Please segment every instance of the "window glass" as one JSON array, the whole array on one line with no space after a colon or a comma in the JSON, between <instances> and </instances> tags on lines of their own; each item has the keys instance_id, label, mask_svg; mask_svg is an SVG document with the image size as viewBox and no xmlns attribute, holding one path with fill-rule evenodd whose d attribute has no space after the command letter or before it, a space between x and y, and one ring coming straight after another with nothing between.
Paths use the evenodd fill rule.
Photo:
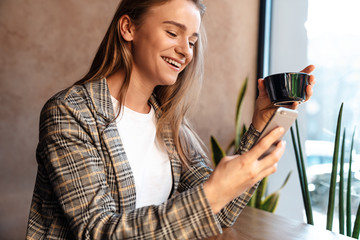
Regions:
<instances>
[{"instance_id":1,"label":"window glass","mask_svg":"<svg viewBox=\"0 0 360 240\"><path fill-rule=\"evenodd\" d=\"M316 66L316 78L317 82L313 98L306 105L307 120L306 125L306 141L305 145L307 157L308 178L310 179L309 185L314 210L315 225L325 225L326 221L327 203L333 151L337 118L341 103L344 102L343 119L343 129L346 128L346 155L345 162L348 162L350 154L350 142L355 126L357 127L354 150L352 154L354 162L352 168L352 213L354 219L360 197L360 143L359 139L360 125L360 16L360 1L356 0L308 0L308 16L305 25L307 31L308 47L308 62ZM339 221L334 217L334 232ZM348 165L345 166L345 174L346 178ZM334 212L336 218L338 210Z\"/></svg>"}]
</instances>

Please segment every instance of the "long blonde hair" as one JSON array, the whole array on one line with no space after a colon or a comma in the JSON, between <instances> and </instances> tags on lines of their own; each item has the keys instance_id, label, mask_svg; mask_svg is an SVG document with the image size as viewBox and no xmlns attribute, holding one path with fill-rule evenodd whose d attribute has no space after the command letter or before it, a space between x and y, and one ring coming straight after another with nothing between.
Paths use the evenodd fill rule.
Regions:
<instances>
[{"instance_id":1,"label":"long blonde hair","mask_svg":"<svg viewBox=\"0 0 360 240\"><path fill-rule=\"evenodd\" d=\"M205 31L201 24L199 38L194 47L193 58L186 68L180 73L175 84L170 86L157 86L154 90L157 99L162 113L157 122L157 139L162 140L162 133L164 129L170 127L173 137L175 146L184 165L187 166L195 150L198 154L205 155L202 149L203 144L199 138L192 129L186 118L186 115L190 107L198 98L202 84L204 64L203 54L205 42ZM119 5L110 25L99 47L88 73L80 80L74 84L79 84L109 76L120 70L124 71L124 80L118 94L120 105L123 105L128 87L129 87L133 59L132 54L121 34L118 23L120 18L124 15L128 15L136 27L140 26L145 15L151 7L163 4L172 0L122 0ZM202 0L186 0L193 2L198 8L202 17L205 11L205 7L202 3Z\"/></svg>"}]
</instances>

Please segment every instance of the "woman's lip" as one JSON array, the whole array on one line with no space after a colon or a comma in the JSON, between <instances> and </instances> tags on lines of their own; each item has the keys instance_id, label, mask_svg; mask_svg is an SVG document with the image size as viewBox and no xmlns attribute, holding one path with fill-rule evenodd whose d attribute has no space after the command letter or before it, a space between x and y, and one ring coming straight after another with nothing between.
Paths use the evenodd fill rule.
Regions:
<instances>
[{"instance_id":1,"label":"woman's lip","mask_svg":"<svg viewBox=\"0 0 360 240\"><path fill-rule=\"evenodd\" d=\"M179 68L181 68L181 67L185 62L174 58L163 56L162 55L163 60L169 63L174 65Z\"/></svg>"},{"instance_id":2,"label":"woman's lip","mask_svg":"<svg viewBox=\"0 0 360 240\"><path fill-rule=\"evenodd\" d=\"M164 61L169 67L178 72L179 70L180 72L180 68L179 67L175 67L175 66L169 63L164 60Z\"/></svg>"},{"instance_id":3,"label":"woman's lip","mask_svg":"<svg viewBox=\"0 0 360 240\"><path fill-rule=\"evenodd\" d=\"M162 58L167 65L171 68L176 71L180 71L182 64L176 60L173 59L168 57L162 57ZM174 64L171 64L172 63Z\"/></svg>"}]
</instances>

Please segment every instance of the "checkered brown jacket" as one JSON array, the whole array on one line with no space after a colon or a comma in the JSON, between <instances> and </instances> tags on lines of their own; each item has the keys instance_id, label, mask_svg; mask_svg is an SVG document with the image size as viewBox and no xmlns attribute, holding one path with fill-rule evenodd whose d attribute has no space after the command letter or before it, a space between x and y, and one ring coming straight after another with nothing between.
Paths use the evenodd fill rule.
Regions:
<instances>
[{"instance_id":1,"label":"checkered brown jacket","mask_svg":"<svg viewBox=\"0 0 360 240\"><path fill-rule=\"evenodd\" d=\"M167 201L158 206L151 206L135 209L135 187L133 175L115 123L108 123L115 117L109 91L105 79L82 84L73 86L57 94L47 102L41 112L39 141L36 154L38 165L38 170L27 229L27 239L198 239L222 233L222 227L231 226L245 206L256 186L231 202L219 213L214 215L205 196L202 183L208 178L212 171L205 163L204 158L194 152L190 169L183 169L174 145L171 132L165 132L163 136L167 146L172 169L173 183L172 191ZM258 133L252 126L242 140L242 150L247 151L258 137ZM157 114L161 114L154 96L150 100Z\"/></svg>"}]
</instances>

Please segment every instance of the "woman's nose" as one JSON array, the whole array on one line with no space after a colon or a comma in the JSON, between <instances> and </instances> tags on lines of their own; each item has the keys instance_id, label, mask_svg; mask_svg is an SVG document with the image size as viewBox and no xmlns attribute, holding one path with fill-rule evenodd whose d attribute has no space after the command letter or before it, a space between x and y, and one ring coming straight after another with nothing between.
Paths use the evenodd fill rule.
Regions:
<instances>
[{"instance_id":1,"label":"woman's nose","mask_svg":"<svg viewBox=\"0 0 360 240\"><path fill-rule=\"evenodd\" d=\"M175 48L176 53L180 54L181 55L187 59L191 58L193 53L193 52L192 48L187 39L186 40L182 40Z\"/></svg>"}]
</instances>

